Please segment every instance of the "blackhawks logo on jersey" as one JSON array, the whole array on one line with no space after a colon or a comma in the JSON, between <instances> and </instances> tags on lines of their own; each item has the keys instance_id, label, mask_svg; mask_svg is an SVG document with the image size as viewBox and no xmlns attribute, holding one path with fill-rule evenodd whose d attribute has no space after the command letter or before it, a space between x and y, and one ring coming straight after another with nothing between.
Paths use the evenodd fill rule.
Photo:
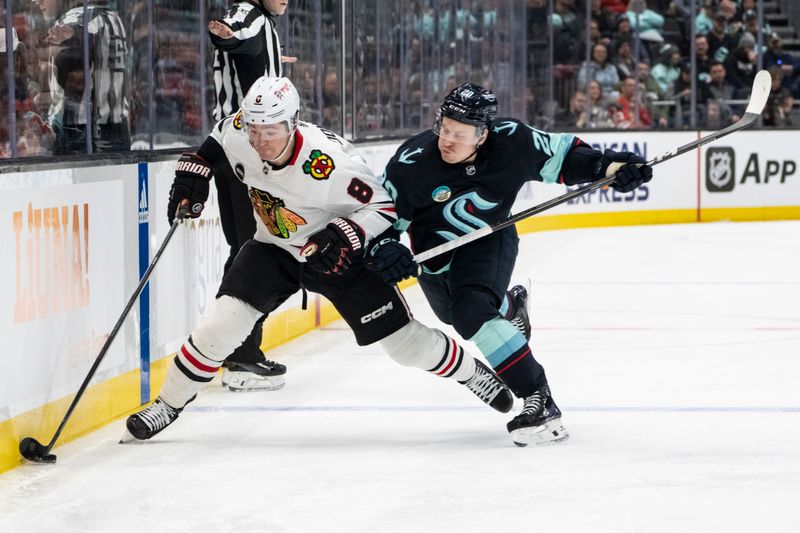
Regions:
<instances>
[{"instance_id":1,"label":"blackhawks logo on jersey","mask_svg":"<svg viewBox=\"0 0 800 533\"><path fill-rule=\"evenodd\" d=\"M273 196L268 192L253 188L249 188L249 196L256 212L271 234L279 238L288 239L291 233L297 231L299 225L305 225L307 222L300 216L286 208L283 200Z\"/></svg>"},{"instance_id":2,"label":"blackhawks logo on jersey","mask_svg":"<svg viewBox=\"0 0 800 533\"><path fill-rule=\"evenodd\" d=\"M316 149L311 151L309 158L302 166L304 173L311 175L314 179L321 180L327 179L331 173L335 169L334 160L328 155Z\"/></svg>"}]
</instances>

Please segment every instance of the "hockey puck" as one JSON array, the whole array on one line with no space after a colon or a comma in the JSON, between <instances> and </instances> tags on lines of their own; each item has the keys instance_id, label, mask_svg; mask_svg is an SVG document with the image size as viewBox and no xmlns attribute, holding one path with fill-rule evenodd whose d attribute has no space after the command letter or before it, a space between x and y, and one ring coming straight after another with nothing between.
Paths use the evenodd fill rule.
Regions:
<instances>
[{"instance_id":1,"label":"hockey puck","mask_svg":"<svg viewBox=\"0 0 800 533\"><path fill-rule=\"evenodd\" d=\"M56 455L49 453L49 450L36 440L30 437L25 437L20 443L19 450L21 455L27 460L35 463L48 464L52 464L56 462Z\"/></svg>"}]
</instances>

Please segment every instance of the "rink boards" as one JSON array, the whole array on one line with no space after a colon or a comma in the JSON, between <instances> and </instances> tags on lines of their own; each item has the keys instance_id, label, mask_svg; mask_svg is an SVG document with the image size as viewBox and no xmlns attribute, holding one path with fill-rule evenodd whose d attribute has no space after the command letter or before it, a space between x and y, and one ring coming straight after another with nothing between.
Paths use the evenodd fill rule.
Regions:
<instances>
[{"instance_id":1,"label":"rink boards","mask_svg":"<svg viewBox=\"0 0 800 533\"><path fill-rule=\"evenodd\" d=\"M45 442L49 439L151 258L169 228L164 215L175 161L160 161L147 163L43 170L2 174L0 202L0 244L4 250L1 324L7 370L0 379L0 473L20 463L17 447L20 437L31 435ZM655 180L627 195L610 190L597 191L518 224L521 232L595 226L746 220L800 219L800 185L796 131L740 133L655 167ZM140 301L135 305L59 442L73 439L135 409L159 389L170 354L174 353L215 293L227 253L214 189L201 219L189 222L172 240ZM338 318L330 304L312 294L307 311L301 311L299 296L288 300L265 325L265 349ZM701 133L673 132L665 133L589 133L580 136L596 148L634 151L649 159L698 138ZM566 192L565 186L531 183L521 191L515 212ZM399 143L358 145L378 174Z\"/></svg>"}]
</instances>

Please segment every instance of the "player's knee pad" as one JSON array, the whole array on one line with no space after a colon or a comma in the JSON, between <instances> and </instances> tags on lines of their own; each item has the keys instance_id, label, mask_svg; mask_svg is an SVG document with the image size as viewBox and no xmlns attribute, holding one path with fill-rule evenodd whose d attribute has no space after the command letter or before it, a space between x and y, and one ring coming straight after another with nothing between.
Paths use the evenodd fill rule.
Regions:
<instances>
[{"instance_id":1,"label":"player's knee pad","mask_svg":"<svg viewBox=\"0 0 800 533\"><path fill-rule=\"evenodd\" d=\"M248 303L230 296L223 295L212 303L191 336L191 344L206 357L212 360L221 362L243 343L253 329L256 322L263 314Z\"/></svg>"},{"instance_id":2,"label":"player's knee pad","mask_svg":"<svg viewBox=\"0 0 800 533\"><path fill-rule=\"evenodd\" d=\"M452 324L456 331L465 339L469 339L475 335L485 323L499 316L497 297L488 289L480 286L467 286L456 289L451 300L451 310Z\"/></svg>"},{"instance_id":3,"label":"player's knee pad","mask_svg":"<svg viewBox=\"0 0 800 533\"><path fill-rule=\"evenodd\" d=\"M475 371L475 363L473 357L462 349L457 343L442 332L425 326L416 320L412 320L404 327L380 341L383 348L391 358L401 365L419 368L440 376L452 378L462 381L469 379Z\"/></svg>"}]
</instances>

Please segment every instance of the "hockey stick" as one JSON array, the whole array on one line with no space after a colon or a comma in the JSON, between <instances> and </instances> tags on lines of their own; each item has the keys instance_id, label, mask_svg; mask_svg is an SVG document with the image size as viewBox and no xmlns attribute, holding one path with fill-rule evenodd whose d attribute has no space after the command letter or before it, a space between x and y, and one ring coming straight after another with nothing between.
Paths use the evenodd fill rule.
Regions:
<instances>
[{"instance_id":1,"label":"hockey stick","mask_svg":"<svg viewBox=\"0 0 800 533\"><path fill-rule=\"evenodd\" d=\"M180 206L177 215L162 244L154 256L152 261L143 275L137 287L125 307L121 315L111 331L67 411L49 443L45 446L32 437L26 437L21 440L19 447L20 454L27 460L37 463L56 463L56 455L50 453L70 417L106 354L134 303L143 289L167 245L188 211L188 206Z\"/></svg>"},{"instance_id":2,"label":"hockey stick","mask_svg":"<svg viewBox=\"0 0 800 533\"><path fill-rule=\"evenodd\" d=\"M564 203L570 200L611 184L616 179L616 173L623 164L619 163L612 163L608 168L605 178L532 207L517 214L503 221L456 238L414 256L415 262L420 263L510 226L520 221ZM693 150L699 147L750 126L760 115L767 102L771 89L771 75L763 69L755 77L749 102L744 115L739 121L721 130L681 146L671 151L656 157L645 164L653 166Z\"/></svg>"}]
</instances>

